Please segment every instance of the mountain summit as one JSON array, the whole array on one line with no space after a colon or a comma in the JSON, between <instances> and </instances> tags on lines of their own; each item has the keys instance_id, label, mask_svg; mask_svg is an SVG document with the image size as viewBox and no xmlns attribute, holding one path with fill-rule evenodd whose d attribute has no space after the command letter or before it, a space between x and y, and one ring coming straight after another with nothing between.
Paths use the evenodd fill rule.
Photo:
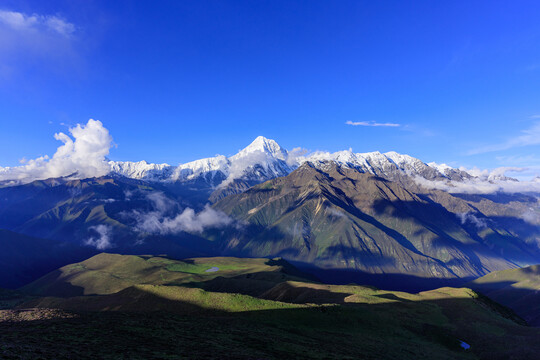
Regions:
<instances>
[{"instance_id":1,"label":"mountain summit","mask_svg":"<svg viewBox=\"0 0 540 360\"><path fill-rule=\"evenodd\" d=\"M258 152L261 152L273 158L281 160L286 160L288 152L280 146L275 140L265 138L264 136L258 136L252 143L243 149L238 153L231 158L238 158L245 157Z\"/></svg>"}]
</instances>

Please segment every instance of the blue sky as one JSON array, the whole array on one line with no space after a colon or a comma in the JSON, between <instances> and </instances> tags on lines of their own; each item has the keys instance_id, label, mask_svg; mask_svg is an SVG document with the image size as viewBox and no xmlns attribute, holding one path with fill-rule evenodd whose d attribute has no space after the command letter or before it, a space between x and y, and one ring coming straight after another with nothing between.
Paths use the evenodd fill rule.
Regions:
<instances>
[{"instance_id":1,"label":"blue sky","mask_svg":"<svg viewBox=\"0 0 540 360\"><path fill-rule=\"evenodd\" d=\"M231 155L260 135L274 139L287 149L300 146L311 150L398 151L424 160L460 166L490 168L505 166L530 167L526 175L540 173L540 5L535 1L414 1L158 1L91 1L87 0L45 1L0 1L0 166L16 166L21 158L31 159L46 154L52 155L60 144L52 135L91 118L101 120L109 130L116 145L108 156L114 160L142 160L175 164L218 154Z\"/></svg>"}]
</instances>

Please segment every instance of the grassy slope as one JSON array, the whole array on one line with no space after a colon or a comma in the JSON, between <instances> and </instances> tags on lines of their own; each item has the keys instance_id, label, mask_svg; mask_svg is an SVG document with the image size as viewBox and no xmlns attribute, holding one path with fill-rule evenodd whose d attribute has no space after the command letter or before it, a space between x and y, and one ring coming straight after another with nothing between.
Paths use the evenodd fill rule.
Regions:
<instances>
[{"instance_id":1,"label":"grassy slope","mask_svg":"<svg viewBox=\"0 0 540 360\"><path fill-rule=\"evenodd\" d=\"M22 288L24 292L35 295L50 296L100 295L115 293L131 286L142 284L162 285L163 284L173 285L192 282L201 282L211 280L217 277L227 277L238 276L244 274L282 271L282 267L277 261L266 259L249 259L227 258L222 257L175 260L160 257L142 256L130 256L102 253L82 262L65 266L41 278ZM205 272L214 267L220 268L215 272Z\"/></svg>"},{"instance_id":2,"label":"grassy slope","mask_svg":"<svg viewBox=\"0 0 540 360\"><path fill-rule=\"evenodd\" d=\"M130 358L207 358L276 359L280 358L315 359L333 358L394 359L482 359L528 358L540 350L536 340L540 334L540 330L521 325L512 313L467 289L446 288L414 294L350 285L329 285L306 281L283 273L284 268L279 261L263 259L208 258L181 262L159 258L101 254L82 263L63 268L63 278L42 278L34 289L47 290L45 280L70 282L93 292L100 291L104 295L36 298L25 303L24 308L35 307L24 317L33 321L0 321L0 332L5 334L0 341L0 354L17 358L32 357L39 353L46 358L71 355L80 358L117 358L121 355ZM49 312L39 315L48 308L64 309L56 318ZM460 349L459 339L471 344L471 351ZM203 269L216 266L223 270L207 274ZM4 318L18 319L20 315L12 310ZM111 280L111 286L102 286ZM56 331L42 331L52 328Z\"/></svg>"},{"instance_id":3,"label":"grassy slope","mask_svg":"<svg viewBox=\"0 0 540 360\"><path fill-rule=\"evenodd\" d=\"M540 264L519 269L513 269L495 272L489 274L471 282L467 285L481 292L492 299L511 308L526 320L530 324L536 326L540 326Z\"/></svg>"}]
</instances>

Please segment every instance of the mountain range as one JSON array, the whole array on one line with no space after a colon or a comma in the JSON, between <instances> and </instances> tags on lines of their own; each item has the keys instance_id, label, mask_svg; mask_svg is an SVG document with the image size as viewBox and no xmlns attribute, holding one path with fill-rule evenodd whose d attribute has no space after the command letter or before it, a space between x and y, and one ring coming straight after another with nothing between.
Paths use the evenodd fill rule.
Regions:
<instances>
[{"instance_id":1,"label":"mountain range","mask_svg":"<svg viewBox=\"0 0 540 360\"><path fill-rule=\"evenodd\" d=\"M433 163L427 164L413 157L392 152L355 153L351 151L306 153L286 150L272 140L259 136L248 146L230 157L220 155L175 166L137 162L108 162L110 173L102 177L78 179L77 173L67 177L37 180L25 184L6 182L0 189L0 228L34 239L55 242L50 247L52 253L62 253L66 264L102 251L130 254L165 254L177 258L224 255L244 257L281 257L327 281L338 283L355 282L406 290L419 290L446 284L459 284L495 271L540 263L540 222L537 187L507 177L502 173L480 173ZM5 266L17 272L17 264L6 254ZM36 270L33 276L43 275L43 270ZM30 255L26 262L34 263Z\"/></svg>"},{"instance_id":2,"label":"mountain range","mask_svg":"<svg viewBox=\"0 0 540 360\"><path fill-rule=\"evenodd\" d=\"M129 178L167 183L206 184L215 190L221 190L236 182L244 182L247 187L271 179L287 175L304 163L310 162L320 167L329 162L334 162L342 166L353 168L359 171L394 180L405 174L414 178L419 177L426 180L451 181L464 181L475 177L464 170L453 168L444 164L440 165L435 163L426 164L420 160L413 157L392 152L382 153L378 152L360 153L355 153L350 150L340 151L332 153L318 151L307 155L300 151L288 152L273 140L259 136L249 145L234 155L229 157L218 155L214 157L197 160L176 166L165 164L152 164L145 161L133 162L109 161L111 173L118 174ZM499 176L488 176L487 180L517 181L515 179ZM241 186L238 192L245 190Z\"/></svg>"}]
</instances>

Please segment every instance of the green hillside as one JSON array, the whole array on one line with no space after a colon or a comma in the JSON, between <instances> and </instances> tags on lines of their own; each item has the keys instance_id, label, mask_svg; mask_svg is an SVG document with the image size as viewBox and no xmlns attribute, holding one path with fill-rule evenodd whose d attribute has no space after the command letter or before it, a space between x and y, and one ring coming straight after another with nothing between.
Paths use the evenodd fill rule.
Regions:
<instances>
[{"instance_id":1,"label":"green hillside","mask_svg":"<svg viewBox=\"0 0 540 360\"><path fill-rule=\"evenodd\" d=\"M102 253L82 262L65 266L29 284L20 290L26 293L34 295L64 297L82 295L102 295L115 293L135 285L175 285L199 282L207 282L218 277L228 278L241 276L246 274L279 272L279 280L295 279L294 274L302 274L295 269L279 260L261 259L245 259L220 257L174 260L161 257L122 255Z\"/></svg>"},{"instance_id":2,"label":"green hillside","mask_svg":"<svg viewBox=\"0 0 540 360\"><path fill-rule=\"evenodd\" d=\"M495 272L470 282L467 286L471 287L498 302L511 308L533 326L540 326L540 264L519 269L513 269Z\"/></svg>"},{"instance_id":3,"label":"green hillside","mask_svg":"<svg viewBox=\"0 0 540 360\"><path fill-rule=\"evenodd\" d=\"M513 312L466 288L445 288L413 294L355 285L329 285L302 279L299 272L282 260L223 258L204 258L179 261L164 258L100 254L83 262L64 267L21 289L28 293L57 296L36 296L13 308L0 311L0 355L7 358L58 358L69 357L114 359L120 357L139 359L157 358L262 359L294 358L299 359L507 359L511 353L516 359L530 358L540 350L540 345L535 341L540 335L540 329L527 327ZM467 351L460 346L461 340L472 347Z\"/></svg>"}]
</instances>

